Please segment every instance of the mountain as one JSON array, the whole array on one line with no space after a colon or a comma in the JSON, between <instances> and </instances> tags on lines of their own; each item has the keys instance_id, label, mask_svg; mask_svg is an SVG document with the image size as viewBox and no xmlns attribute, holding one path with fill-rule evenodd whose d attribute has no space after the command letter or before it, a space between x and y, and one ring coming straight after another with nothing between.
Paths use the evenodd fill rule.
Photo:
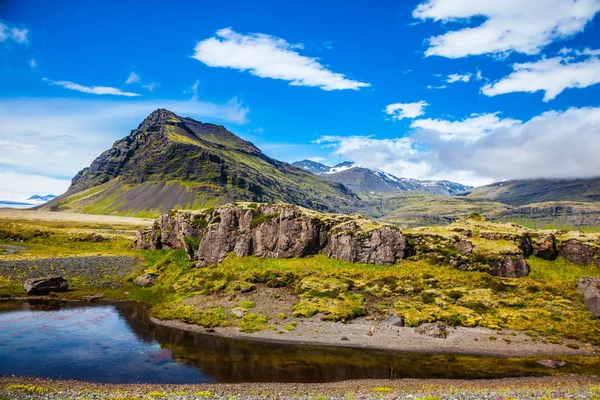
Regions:
<instances>
[{"instance_id":1,"label":"mountain","mask_svg":"<svg viewBox=\"0 0 600 400\"><path fill-rule=\"evenodd\" d=\"M391 174L378 170L373 170L363 166L347 161L331 167L325 165L320 163L308 160L302 160L291 164L329 180L343 184L355 192L360 193L390 193L416 191L420 191L432 194L444 196L451 196L467 192L471 187L445 180L439 181L421 180L405 178L399 178Z\"/></svg>"},{"instance_id":2,"label":"mountain","mask_svg":"<svg viewBox=\"0 0 600 400\"><path fill-rule=\"evenodd\" d=\"M228 131L225 127L178 116L164 108L153 112L134 130L126 137L114 143L113 147L103 153L74 177L67 192L41 207L50 210L70 210L88 213L151 216L176 208L199 209L233 201L272 202L285 202L321 211L354 212L363 210L363 203L353 192L341 184L329 181L286 163L268 157L251 143Z\"/></svg>"},{"instance_id":3,"label":"mountain","mask_svg":"<svg viewBox=\"0 0 600 400\"><path fill-rule=\"evenodd\" d=\"M589 178L587 179L546 179L514 180L496 183L480 187L474 188L464 195L470 198L495 201L514 206L520 206L537 203L563 201L578 202L595 202L600 201L600 178Z\"/></svg>"}]
</instances>

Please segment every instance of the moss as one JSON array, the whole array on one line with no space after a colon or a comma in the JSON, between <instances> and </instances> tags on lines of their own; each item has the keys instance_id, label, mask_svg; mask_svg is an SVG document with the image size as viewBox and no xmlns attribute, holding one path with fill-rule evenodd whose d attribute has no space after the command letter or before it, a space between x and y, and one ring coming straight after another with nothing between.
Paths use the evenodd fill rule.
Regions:
<instances>
[{"instance_id":1,"label":"moss","mask_svg":"<svg viewBox=\"0 0 600 400\"><path fill-rule=\"evenodd\" d=\"M198 248L200 244L200 240L194 237L190 236L184 236L184 241L188 247L192 248L193 249L198 249Z\"/></svg>"},{"instance_id":2,"label":"moss","mask_svg":"<svg viewBox=\"0 0 600 400\"><path fill-rule=\"evenodd\" d=\"M268 316L253 313L249 313L244 316L240 321L238 325L240 331L247 333L257 332L266 329L269 320Z\"/></svg>"},{"instance_id":3,"label":"moss","mask_svg":"<svg viewBox=\"0 0 600 400\"><path fill-rule=\"evenodd\" d=\"M285 325L283 328L284 330L289 331L294 331L295 329L295 327L291 325Z\"/></svg>"},{"instance_id":4,"label":"moss","mask_svg":"<svg viewBox=\"0 0 600 400\"><path fill-rule=\"evenodd\" d=\"M245 309L250 309L255 307L256 305L254 301L246 300L248 301L242 301L240 304L241 307Z\"/></svg>"},{"instance_id":5,"label":"moss","mask_svg":"<svg viewBox=\"0 0 600 400\"><path fill-rule=\"evenodd\" d=\"M285 314L283 313L278 313L277 316L280 320L285 320L286 318Z\"/></svg>"},{"instance_id":6,"label":"moss","mask_svg":"<svg viewBox=\"0 0 600 400\"><path fill-rule=\"evenodd\" d=\"M265 214L258 212L254 212L253 215L251 225L251 229L255 229L257 227L266 223L275 218L279 218L279 214L274 213L272 214Z\"/></svg>"}]
</instances>

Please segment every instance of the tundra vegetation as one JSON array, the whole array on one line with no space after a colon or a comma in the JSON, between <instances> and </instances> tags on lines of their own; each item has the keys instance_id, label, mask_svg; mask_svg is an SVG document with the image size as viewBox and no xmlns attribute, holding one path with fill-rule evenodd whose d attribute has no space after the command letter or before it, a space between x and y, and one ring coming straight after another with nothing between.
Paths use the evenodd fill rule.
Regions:
<instances>
[{"instance_id":1,"label":"tundra vegetation","mask_svg":"<svg viewBox=\"0 0 600 400\"><path fill-rule=\"evenodd\" d=\"M152 316L163 319L176 319L208 327L233 326L247 333L270 329L286 334L294 334L295 325L305 317L345 323L362 316L380 320L394 313L402 317L409 327L440 320L450 326L501 328L528 332L532 339L559 343L566 338L600 346L600 322L585 305L577 286L578 278L588 276L600 277L600 269L597 265L598 239L597 234L574 231L541 231L528 229L518 225L492 223L474 215L447 226L404 230L404 234L414 253L394 265L377 265L348 262L328 257L324 254L288 259L228 256L220 263L199 268L185 249L136 250L133 246L134 235L140 227L132 224L109 226L78 222L18 220L3 219L0 225L1 247L20 246L22 250L13 254L0 256L0 297L23 297L22 276L10 269L10 262L35 258L88 256L95 255L134 256L142 260L141 265L126 276L100 273L102 280L119 284L103 290L106 298L130 299L148 304ZM519 239L526 233L536 240L552 234L560 244L575 238L595 251L589 263L578 265L559 254L553 261L532 254L525 258L530 268L529 275L517 278L493 276L485 270L462 267L461 259L475 260L521 252ZM69 292L51 295L76 299L99 290L97 280L92 281L83 276L64 276L74 281ZM289 308L273 310L272 315L263 311L271 300L279 297L289 299ZM151 287L136 287L132 280L144 274L154 274L159 277ZM260 224L268 223L274 216L262 215ZM27 275L32 277L42 272L29 268ZM472 248L466 249L457 243L468 241ZM253 296L268 289L269 296ZM223 304L235 304L231 309Z\"/></svg>"}]
</instances>

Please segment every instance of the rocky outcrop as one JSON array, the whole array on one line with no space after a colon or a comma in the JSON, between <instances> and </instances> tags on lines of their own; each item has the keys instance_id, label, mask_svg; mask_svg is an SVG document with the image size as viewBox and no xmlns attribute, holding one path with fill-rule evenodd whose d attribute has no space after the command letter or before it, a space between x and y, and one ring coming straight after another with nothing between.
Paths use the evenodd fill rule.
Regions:
<instances>
[{"instance_id":1,"label":"rocky outcrop","mask_svg":"<svg viewBox=\"0 0 600 400\"><path fill-rule=\"evenodd\" d=\"M505 255L503 260L495 261L497 260L492 260L488 263L491 268L490 274L496 276L508 277L513 278L521 277L529 275L530 271L530 268L525 259L522 255Z\"/></svg>"},{"instance_id":2,"label":"rocky outcrop","mask_svg":"<svg viewBox=\"0 0 600 400\"><path fill-rule=\"evenodd\" d=\"M68 290L68 284L66 280L61 276L46 276L48 277L39 278L27 279L24 284L24 288L28 295L46 295L52 292L63 292Z\"/></svg>"},{"instance_id":3,"label":"rocky outcrop","mask_svg":"<svg viewBox=\"0 0 600 400\"><path fill-rule=\"evenodd\" d=\"M557 242L555 236L551 234L541 237L537 246L534 250L534 254L536 257L551 261L555 260L559 254L557 247Z\"/></svg>"},{"instance_id":4,"label":"rocky outcrop","mask_svg":"<svg viewBox=\"0 0 600 400\"><path fill-rule=\"evenodd\" d=\"M142 287L146 287L151 286L155 283L158 278L158 275L154 274L145 274L143 275L138 277L133 280L133 283L138 286Z\"/></svg>"},{"instance_id":5,"label":"rocky outcrop","mask_svg":"<svg viewBox=\"0 0 600 400\"><path fill-rule=\"evenodd\" d=\"M578 279L578 288L584 295L584 300L585 304L596 317L600 318L600 278L594 277L583 277Z\"/></svg>"},{"instance_id":6,"label":"rocky outcrop","mask_svg":"<svg viewBox=\"0 0 600 400\"><path fill-rule=\"evenodd\" d=\"M406 246L406 241L402 233L397 227L369 221L357 215L322 214L291 205L280 205L245 203L238 204L234 203L207 210L197 212L185 211L168 213L161 216L151 228L138 233L137 247L145 249L174 248L182 248L186 250L190 259L198 261L198 266L221 263L230 252L239 257L253 255L264 258L293 258L304 257L314 254L323 253L330 257L346 261L383 265L390 265L403 259Z\"/></svg>"},{"instance_id":7,"label":"rocky outcrop","mask_svg":"<svg viewBox=\"0 0 600 400\"><path fill-rule=\"evenodd\" d=\"M559 254L575 264L582 265L587 265L591 263L594 259L595 252L593 247L589 245L583 243L576 239L571 239L562 243L560 249Z\"/></svg>"}]
</instances>

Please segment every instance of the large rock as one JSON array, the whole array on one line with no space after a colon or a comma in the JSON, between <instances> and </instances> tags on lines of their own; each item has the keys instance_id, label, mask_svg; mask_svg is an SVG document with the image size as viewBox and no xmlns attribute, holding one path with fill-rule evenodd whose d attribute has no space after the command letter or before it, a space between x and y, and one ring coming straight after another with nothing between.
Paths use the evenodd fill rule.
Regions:
<instances>
[{"instance_id":1,"label":"large rock","mask_svg":"<svg viewBox=\"0 0 600 400\"><path fill-rule=\"evenodd\" d=\"M596 317L600 318L600 278L594 277L583 277L578 279L578 288L584 295L584 303Z\"/></svg>"},{"instance_id":2,"label":"large rock","mask_svg":"<svg viewBox=\"0 0 600 400\"><path fill-rule=\"evenodd\" d=\"M491 269L490 274L492 275L513 278L523 277L529 275L530 271L530 267L522 255L505 255L502 260L492 260L488 263Z\"/></svg>"},{"instance_id":3,"label":"large rock","mask_svg":"<svg viewBox=\"0 0 600 400\"><path fill-rule=\"evenodd\" d=\"M63 292L68 290L68 282L61 276L48 276L48 277L28 279L24 282L24 288L28 295L46 295L52 292Z\"/></svg>"},{"instance_id":4,"label":"large rock","mask_svg":"<svg viewBox=\"0 0 600 400\"><path fill-rule=\"evenodd\" d=\"M146 287L151 286L155 283L158 278L158 275L149 273L151 274L145 274L141 276L134 279L133 282L136 285L142 287Z\"/></svg>"},{"instance_id":5,"label":"large rock","mask_svg":"<svg viewBox=\"0 0 600 400\"><path fill-rule=\"evenodd\" d=\"M592 263L594 256L595 252L593 248L589 245L581 243L578 239L571 239L562 243L559 254L575 264L582 265L586 265Z\"/></svg>"},{"instance_id":6,"label":"large rock","mask_svg":"<svg viewBox=\"0 0 600 400\"><path fill-rule=\"evenodd\" d=\"M550 234L541 239L538 244L536 248L534 248L534 255L539 258L546 260L553 261L558 257L559 253L557 247L556 239L554 235Z\"/></svg>"},{"instance_id":7,"label":"large rock","mask_svg":"<svg viewBox=\"0 0 600 400\"><path fill-rule=\"evenodd\" d=\"M253 255L264 258L297 258L325 252L330 257L347 261L383 265L390 265L404 258L406 242L402 232L397 227L369 221L358 215L321 214L290 205L250 204L229 204L212 209L196 212L185 211L168 213L161 216L151 228L139 232L136 247L144 249L175 248L185 248L191 260L197 260L200 267L222 262L227 255L232 253L239 257Z\"/></svg>"}]
</instances>

